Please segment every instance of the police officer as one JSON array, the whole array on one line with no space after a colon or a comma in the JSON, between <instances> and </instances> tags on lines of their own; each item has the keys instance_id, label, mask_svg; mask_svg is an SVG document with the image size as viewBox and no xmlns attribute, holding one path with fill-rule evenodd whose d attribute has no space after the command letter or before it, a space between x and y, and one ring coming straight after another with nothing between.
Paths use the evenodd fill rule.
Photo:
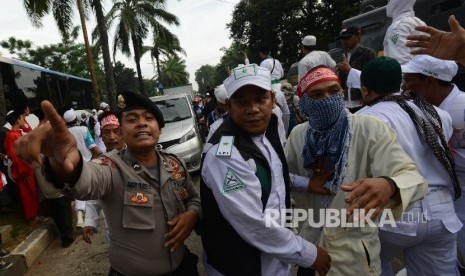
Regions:
<instances>
[{"instance_id":1,"label":"police officer","mask_svg":"<svg viewBox=\"0 0 465 276\"><path fill-rule=\"evenodd\" d=\"M111 267L109 275L197 275L196 265L197 257L191 254L184 245L184 241L190 234L200 215L200 200L183 162L175 156L155 149L161 129L164 125L163 115L155 104L145 97L131 92L124 92L119 98L121 129L127 148L119 152L113 151L92 162L84 163L76 146L76 142L63 121L49 101L42 102L42 108L50 122L27 135L14 148L21 158L38 167L41 162L40 156L41 152L47 157L44 162L44 170L53 183L67 183L60 187L66 195L85 200L92 199L100 199L105 213L110 232L109 256Z\"/></svg>"}]
</instances>

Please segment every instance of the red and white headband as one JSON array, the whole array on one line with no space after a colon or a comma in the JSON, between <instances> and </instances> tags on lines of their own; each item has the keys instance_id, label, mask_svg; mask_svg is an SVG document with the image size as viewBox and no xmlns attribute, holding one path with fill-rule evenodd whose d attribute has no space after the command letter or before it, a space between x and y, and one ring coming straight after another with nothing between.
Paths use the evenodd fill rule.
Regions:
<instances>
[{"instance_id":1,"label":"red and white headband","mask_svg":"<svg viewBox=\"0 0 465 276\"><path fill-rule=\"evenodd\" d=\"M336 81L340 83L340 81L338 77L335 73L334 71L327 67L320 67L309 71L300 81L297 88L298 94L300 98L313 86L317 85L319 83L326 81L332 81L332 80Z\"/></svg>"},{"instance_id":2,"label":"red and white headband","mask_svg":"<svg viewBox=\"0 0 465 276\"><path fill-rule=\"evenodd\" d=\"M107 126L110 125L114 125L119 127L120 125L117 117L113 114L108 114L108 115L102 118L100 124L101 124L100 128L102 129Z\"/></svg>"}]
</instances>

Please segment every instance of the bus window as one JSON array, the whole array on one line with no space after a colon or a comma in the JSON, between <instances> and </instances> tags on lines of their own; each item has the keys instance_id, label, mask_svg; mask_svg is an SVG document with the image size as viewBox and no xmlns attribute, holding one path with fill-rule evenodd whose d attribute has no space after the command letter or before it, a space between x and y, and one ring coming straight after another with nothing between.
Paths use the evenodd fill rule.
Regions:
<instances>
[{"instance_id":1,"label":"bus window","mask_svg":"<svg viewBox=\"0 0 465 276\"><path fill-rule=\"evenodd\" d=\"M0 71L3 81L2 85L5 95L6 107L6 111L13 109L15 104L26 100L29 106L30 110L36 110L42 100L49 100L58 110L71 107L72 103L76 103L79 109L90 109L94 106L90 80L50 70L40 66L18 60L0 56Z\"/></svg>"}]
</instances>

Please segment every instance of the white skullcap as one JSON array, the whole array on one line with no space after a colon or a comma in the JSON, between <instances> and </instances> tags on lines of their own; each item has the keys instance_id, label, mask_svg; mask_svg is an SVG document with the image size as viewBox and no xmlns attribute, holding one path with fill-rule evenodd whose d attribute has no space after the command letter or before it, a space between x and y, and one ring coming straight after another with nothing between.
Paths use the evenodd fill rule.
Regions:
<instances>
[{"instance_id":1,"label":"white skullcap","mask_svg":"<svg viewBox=\"0 0 465 276\"><path fill-rule=\"evenodd\" d=\"M305 46L315 46L316 44L316 37L312 35L308 35L303 38L302 43Z\"/></svg>"},{"instance_id":2,"label":"white skullcap","mask_svg":"<svg viewBox=\"0 0 465 276\"><path fill-rule=\"evenodd\" d=\"M64 113L63 118L64 119L66 123L70 123L74 121L77 117L75 111L73 110L69 110Z\"/></svg>"},{"instance_id":3,"label":"white skullcap","mask_svg":"<svg viewBox=\"0 0 465 276\"><path fill-rule=\"evenodd\" d=\"M105 102L101 102L100 105L100 109L102 110L106 109L109 105Z\"/></svg>"},{"instance_id":4,"label":"white skullcap","mask_svg":"<svg viewBox=\"0 0 465 276\"><path fill-rule=\"evenodd\" d=\"M416 55L411 61L406 64L401 66L402 70L402 73L418 73L433 77L434 78L449 82L451 81L453 77L457 74L458 69L458 65L454 61L438 59L428 55Z\"/></svg>"},{"instance_id":5,"label":"white skullcap","mask_svg":"<svg viewBox=\"0 0 465 276\"><path fill-rule=\"evenodd\" d=\"M259 66L255 64L251 64L243 66L237 67L233 69L230 76L224 81L224 85L229 99L237 90L246 85L253 85L262 88L266 90L271 90L271 75L269 70L265 68Z\"/></svg>"},{"instance_id":6,"label":"white skullcap","mask_svg":"<svg viewBox=\"0 0 465 276\"><path fill-rule=\"evenodd\" d=\"M226 104L226 100L228 97L228 93L227 95L226 89L224 85L225 84L220 84L222 85L217 86L214 91L214 94L217 101L223 104Z\"/></svg>"}]
</instances>

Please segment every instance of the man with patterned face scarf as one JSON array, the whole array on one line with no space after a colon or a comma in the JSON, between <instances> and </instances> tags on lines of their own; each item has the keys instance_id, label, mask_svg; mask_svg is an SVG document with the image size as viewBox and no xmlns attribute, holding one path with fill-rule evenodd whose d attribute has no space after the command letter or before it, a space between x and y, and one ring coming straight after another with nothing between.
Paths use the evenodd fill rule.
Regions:
<instances>
[{"instance_id":1,"label":"man with patterned face scarf","mask_svg":"<svg viewBox=\"0 0 465 276\"><path fill-rule=\"evenodd\" d=\"M298 88L301 110L309 118L309 122L296 126L289 137L285 149L286 158L291 173L312 177L328 171L335 171L325 184L325 188L331 191L333 195L308 195L308 205L305 209L313 209L313 222L326 221L323 215L328 214L327 208L340 214L341 223L334 225L324 225L321 229L304 222L300 235L311 242L320 244L331 256L332 264L328 275L379 275L382 271L379 257L380 249L377 227L373 224L356 224L368 216L376 223L382 210L381 218L386 212L397 219L410 203L423 197L427 188L425 181L418 172L415 165L398 144L395 133L385 124L372 116L361 116L350 114L344 107L342 89L339 79L333 71L326 67L316 67L308 72L300 82ZM309 273L299 267L299 273ZM351 225L344 222L356 222Z\"/></svg>"},{"instance_id":2,"label":"man with patterned face scarf","mask_svg":"<svg viewBox=\"0 0 465 276\"><path fill-rule=\"evenodd\" d=\"M393 19L392 23L387 30L384 39L384 55L395 59L402 65L410 61L413 57L410 52L410 50L406 45L408 35L413 34L420 34L420 32L416 31L414 27L421 25L427 25L422 20L415 16L415 13L413 9L416 0L390 0L386 7L386 14Z\"/></svg>"}]
</instances>

